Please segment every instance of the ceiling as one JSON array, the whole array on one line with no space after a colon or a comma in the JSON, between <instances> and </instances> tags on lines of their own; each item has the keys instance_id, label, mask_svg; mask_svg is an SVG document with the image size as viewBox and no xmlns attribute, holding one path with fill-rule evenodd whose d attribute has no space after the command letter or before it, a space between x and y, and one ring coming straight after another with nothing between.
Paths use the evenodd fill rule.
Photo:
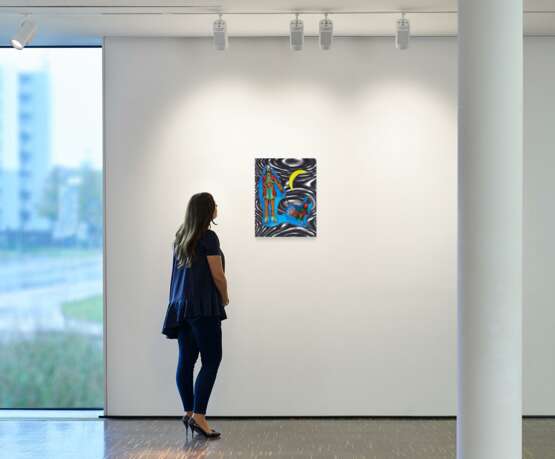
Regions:
<instances>
[{"instance_id":1,"label":"ceiling","mask_svg":"<svg viewBox=\"0 0 555 459\"><path fill-rule=\"evenodd\" d=\"M456 35L457 23L457 0L301 0L130 0L0 0L0 45L7 44L25 14L31 14L39 27L33 45L76 45L99 44L103 36L167 36L194 37L209 36L217 12L223 12L230 36L284 36L288 34L288 23L293 17L293 12L301 13L307 35L316 35L319 21L323 12L329 12L334 24L335 34L339 36L383 36L392 35L401 11L406 12L411 24L411 34L421 36L443 36ZM555 0L524 0L525 35L555 35Z\"/></svg>"}]
</instances>

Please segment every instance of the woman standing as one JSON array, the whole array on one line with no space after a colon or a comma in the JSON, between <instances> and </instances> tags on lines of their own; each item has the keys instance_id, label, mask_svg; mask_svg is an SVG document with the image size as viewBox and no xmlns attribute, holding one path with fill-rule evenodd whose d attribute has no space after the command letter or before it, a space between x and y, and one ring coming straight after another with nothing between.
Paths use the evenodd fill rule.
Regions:
<instances>
[{"instance_id":1,"label":"woman standing","mask_svg":"<svg viewBox=\"0 0 555 459\"><path fill-rule=\"evenodd\" d=\"M169 303L164 322L162 332L168 339L178 339L179 353L176 376L177 385L185 413L182 419L185 427L209 437L219 437L220 433L211 429L205 417L208 402L216 377L222 355L222 344L221 323L227 316L224 308L229 302L225 272L225 259L215 232L210 229L210 225L217 216L217 206L211 194L207 193L199 193L192 196L188 204L184 221L177 231L173 246L174 250ZM193 369L200 352L202 366L193 387Z\"/></svg>"}]
</instances>

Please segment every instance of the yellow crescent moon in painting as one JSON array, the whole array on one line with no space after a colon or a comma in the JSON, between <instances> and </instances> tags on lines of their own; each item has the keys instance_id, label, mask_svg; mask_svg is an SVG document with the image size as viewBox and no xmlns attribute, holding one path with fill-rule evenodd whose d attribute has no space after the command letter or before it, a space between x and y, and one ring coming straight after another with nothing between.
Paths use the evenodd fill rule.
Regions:
<instances>
[{"instance_id":1,"label":"yellow crescent moon in painting","mask_svg":"<svg viewBox=\"0 0 555 459\"><path fill-rule=\"evenodd\" d=\"M293 171L290 176L289 179L288 183L290 190L293 190L293 183L296 177L301 174L307 173L307 171L300 169Z\"/></svg>"}]
</instances>

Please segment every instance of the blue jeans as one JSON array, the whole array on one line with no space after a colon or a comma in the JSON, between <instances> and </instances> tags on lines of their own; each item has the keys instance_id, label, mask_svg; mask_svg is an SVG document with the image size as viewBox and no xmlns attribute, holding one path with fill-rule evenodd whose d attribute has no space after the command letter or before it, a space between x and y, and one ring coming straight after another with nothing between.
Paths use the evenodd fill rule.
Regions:
<instances>
[{"instance_id":1,"label":"blue jeans","mask_svg":"<svg viewBox=\"0 0 555 459\"><path fill-rule=\"evenodd\" d=\"M180 328L178 336L179 355L176 376L177 385L182 402L184 410L200 414L205 414L212 389L214 385L217 373L222 357L222 343L221 320L217 317L200 317L187 319L185 324ZM198 358L200 352L202 366L193 387L193 378L194 366Z\"/></svg>"}]
</instances>

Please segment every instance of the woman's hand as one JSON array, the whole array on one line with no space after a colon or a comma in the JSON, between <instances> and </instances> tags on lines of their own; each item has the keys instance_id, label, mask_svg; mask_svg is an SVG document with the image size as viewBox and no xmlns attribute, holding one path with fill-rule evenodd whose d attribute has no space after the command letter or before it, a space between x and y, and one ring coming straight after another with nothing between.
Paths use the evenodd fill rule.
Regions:
<instances>
[{"instance_id":1,"label":"woman's hand","mask_svg":"<svg viewBox=\"0 0 555 459\"><path fill-rule=\"evenodd\" d=\"M223 305L226 306L229 304L229 297L225 297L223 300Z\"/></svg>"}]
</instances>

